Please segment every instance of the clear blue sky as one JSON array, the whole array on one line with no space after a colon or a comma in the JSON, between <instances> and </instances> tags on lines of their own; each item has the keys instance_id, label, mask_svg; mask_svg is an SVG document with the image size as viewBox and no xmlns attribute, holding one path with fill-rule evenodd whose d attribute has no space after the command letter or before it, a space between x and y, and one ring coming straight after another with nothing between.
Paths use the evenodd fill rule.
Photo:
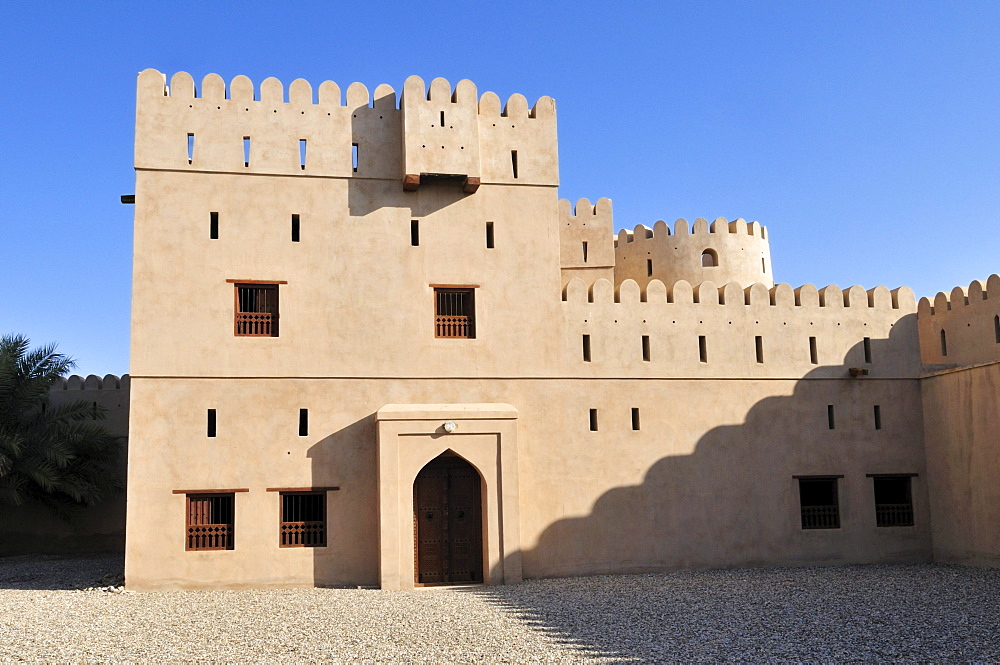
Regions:
<instances>
[{"instance_id":1,"label":"clear blue sky","mask_svg":"<svg viewBox=\"0 0 1000 665\"><path fill-rule=\"evenodd\" d=\"M24 332L37 344L53 341L78 360L80 373L125 373L128 367L132 208L118 203L119 195L133 192L132 152L135 76L142 68L233 76L339 82L388 83L399 89L408 75L473 80L481 91L554 97L558 103L562 198L613 198L618 228L679 218L745 217L768 226L776 279L793 284L911 286L920 297L1000 271L1000 232L993 216L1000 208L1000 3L974 2L694 2L545 3L171 2L6 3L3 12L4 39L0 41L0 230L2 296L0 332Z\"/></svg>"}]
</instances>

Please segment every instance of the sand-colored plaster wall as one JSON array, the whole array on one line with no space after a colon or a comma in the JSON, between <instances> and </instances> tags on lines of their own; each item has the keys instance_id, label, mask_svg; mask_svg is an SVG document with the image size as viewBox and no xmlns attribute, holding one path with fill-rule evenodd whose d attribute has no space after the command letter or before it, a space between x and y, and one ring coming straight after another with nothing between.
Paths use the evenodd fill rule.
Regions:
<instances>
[{"instance_id":1,"label":"sand-colored plaster wall","mask_svg":"<svg viewBox=\"0 0 1000 665\"><path fill-rule=\"evenodd\" d=\"M940 291L933 300L922 297L919 304L919 325L921 354L924 364L956 367L1000 360L1000 276L994 274L985 281L973 281L968 288L956 287L948 294Z\"/></svg>"},{"instance_id":2,"label":"sand-colored plaster wall","mask_svg":"<svg viewBox=\"0 0 1000 665\"><path fill-rule=\"evenodd\" d=\"M742 219L730 221L720 217L710 224L699 217L690 226L685 219L677 219L672 230L665 222L659 221L651 228L640 224L632 230L621 230L615 242L615 281L618 285L629 278L642 286L654 279L669 285L682 280L695 284L708 280L718 284L737 282L743 289L757 282L769 287L774 286L774 280L766 229L756 222L749 223ZM715 265L709 266L703 265L704 252L712 252Z\"/></svg>"},{"instance_id":3,"label":"sand-colored plaster wall","mask_svg":"<svg viewBox=\"0 0 1000 665\"><path fill-rule=\"evenodd\" d=\"M1000 361L983 365L939 372L921 379L923 411L935 561L1000 567L1000 485L997 481L997 472L1000 467L1000 407L997 397L1000 392Z\"/></svg>"},{"instance_id":4,"label":"sand-colored plaster wall","mask_svg":"<svg viewBox=\"0 0 1000 665\"><path fill-rule=\"evenodd\" d=\"M483 185L475 195L464 195L459 187L439 183L405 194L397 181L324 179L141 171L137 175L131 370L135 376L320 376L423 375L473 363L485 374L511 371L526 375L551 369L560 349L550 326L559 319L559 265L554 188ZM234 286L229 279L286 281L279 287L280 336L275 338L233 338ZM434 285L476 285L477 339L459 341L434 339ZM219 239L209 239L209 219L211 212L219 212ZM300 215L300 242L291 241L291 214ZM419 222L419 246L411 246L411 219ZM486 247L486 224L493 222L495 246Z\"/></svg>"},{"instance_id":5,"label":"sand-colored plaster wall","mask_svg":"<svg viewBox=\"0 0 1000 665\"><path fill-rule=\"evenodd\" d=\"M412 156L408 141L448 131L444 153L472 140L474 86L432 81L429 101L420 81L407 80L401 109L388 85L376 88L373 105L361 84L348 86L344 105L337 85L323 83L314 102L307 82L283 85L269 78L255 101L253 84L239 76L229 84L208 75L197 94L188 75L174 75L168 95L158 71L140 74L137 123L127 580L133 589L378 584L388 556L380 547L379 495L413 492L409 472L391 488L380 487L376 414L384 405L509 404L517 411L516 430L500 441L516 441L518 511L485 507L490 525L519 514L520 551L487 556L492 576L498 557L521 556L525 577L697 567L928 559L930 546L921 422L909 416L920 408L915 302L909 290L773 285L765 231L741 220L621 235L614 251L610 202L558 203L554 103L543 97L529 113L524 97L513 95L503 110L492 92L478 98L480 186L471 194L466 183L429 181L405 192L401 181ZM221 552L184 552L184 490L237 489L235 549ZM278 548L278 487L340 487L327 493L329 537L326 548ZM234 285L226 280L279 281L280 336L252 338L233 335ZM800 528L796 475L840 475L842 528L807 532ZM914 473L915 527L876 528L870 473ZM433 285L475 287L476 339L435 339ZM414 158L414 170L470 175L476 164L462 158ZM720 253L718 268L701 268L701 254L707 241ZM666 252L646 277L646 244ZM216 409L218 436L206 436L206 409ZM408 130L407 105L415 99L420 130ZM309 409L309 435L298 435L298 410ZM219 239L209 238L210 213L219 213ZM595 253L582 265L582 241L592 238ZM291 239L291 215L299 216L300 240ZM489 488L492 467L480 459L478 467ZM882 429L874 428L873 406L881 407ZM358 170L351 165L351 142L358 144ZM487 247L486 223L493 223L494 247ZM404 506L393 519L398 532L406 517ZM518 152L518 178L512 172L511 149ZM186 153L187 134L194 133L191 163ZM836 407L836 427L828 425L828 406ZM589 335L590 359L583 358L583 335ZM300 164L301 139L307 139L307 160Z\"/></svg>"},{"instance_id":6,"label":"sand-colored plaster wall","mask_svg":"<svg viewBox=\"0 0 1000 665\"><path fill-rule=\"evenodd\" d=\"M610 199L602 198L592 205L588 199L579 199L574 206L567 200L559 200L559 222L560 256L563 287L576 277L590 285L598 279L614 280L615 258L614 247L612 207Z\"/></svg>"},{"instance_id":7,"label":"sand-colored plaster wall","mask_svg":"<svg viewBox=\"0 0 1000 665\"><path fill-rule=\"evenodd\" d=\"M525 577L731 565L789 564L928 559L930 547L920 424L908 416L920 407L915 379L857 381L824 379L740 381L683 379L651 382L638 379L468 379L134 379L130 469L127 577L134 589L352 584L378 584L378 480L375 412L386 404L501 402L516 406L521 550ZM184 497L173 490L248 488L236 496L236 548L225 552L184 552ZM267 487L337 486L328 496L329 544L327 548L285 549L278 548L278 498ZM841 475L843 528L826 532L804 532L799 526L796 475ZM915 527L876 529L870 473L914 473ZM205 437L205 409L218 410L218 437ZM884 403L883 430L874 430L870 416L871 403ZM310 436L298 437L298 409L309 408ZM826 404L838 405L837 429L827 429ZM631 408L640 409L641 430L631 430ZM598 409L599 431L589 431L590 408Z\"/></svg>"}]
</instances>

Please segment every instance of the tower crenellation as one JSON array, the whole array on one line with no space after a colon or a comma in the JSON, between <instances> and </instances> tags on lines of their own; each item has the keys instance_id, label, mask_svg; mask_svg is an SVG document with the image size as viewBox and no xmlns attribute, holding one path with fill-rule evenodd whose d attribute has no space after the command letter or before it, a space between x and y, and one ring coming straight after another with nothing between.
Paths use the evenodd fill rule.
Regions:
<instances>
[{"instance_id":1,"label":"tower crenellation","mask_svg":"<svg viewBox=\"0 0 1000 665\"><path fill-rule=\"evenodd\" d=\"M611 199L601 198L592 204L587 198L580 198L575 205L565 199L560 200L558 216L560 244L560 262L564 287L571 279L578 277L590 283L602 278L610 280L614 278L615 257L612 239L614 226Z\"/></svg>"},{"instance_id":2,"label":"tower crenellation","mask_svg":"<svg viewBox=\"0 0 1000 665\"><path fill-rule=\"evenodd\" d=\"M939 292L933 299L925 297L919 300L918 311L921 355L924 363L936 365L970 365L1000 360L1000 276L993 274L985 281L973 280L968 287L955 286L950 293Z\"/></svg>"},{"instance_id":3,"label":"tower crenellation","mask_svg":"<svg viewBox=\"0 0 1000 665\"><path fill-rule=\"evenodd\" d=\"M651 228L640 224L631 231L621 230L615 241L615 281L620 282L630 278L642 284L656 278L668 284L683 280L693 283L709 280L718 283L735 281L745 286L758 282L770 287L774 284L766 229L757 222L747 222L742 218L730 221L720 216L710 224L705 218L698 218L690 226L685 219L677 219L672 230L664 221L659 221Z\"/></svg>"},{"instance_id":4,"label":"tower crenellation","mask_svg":"<svg viewBox=\"0 0 1000 665\"><path fill-rule=\"evenodd\" d=\"M138 74L135 167L233 173L371 178L399 178L411 192L422 180L461 179L467 193L474 193L480 182L537 185L558 185L555 102L543 96L530 108L524 96L514 93L502 107L498 96L488 91L480 97L472 81L460 80L454 87L444 78L435 78L427 88L420 77L409 76L398 99L394 88L382 83L371 93L362 83L351 83L343 93L337 84L326 80L316 90L302 78L285 87L277 78L266 78L256 88L248 76L237 76L227 85L218 74L207 74L198 87L189 73L179 72L170 77L150 68Z\"/></svg>"}]
</instances>

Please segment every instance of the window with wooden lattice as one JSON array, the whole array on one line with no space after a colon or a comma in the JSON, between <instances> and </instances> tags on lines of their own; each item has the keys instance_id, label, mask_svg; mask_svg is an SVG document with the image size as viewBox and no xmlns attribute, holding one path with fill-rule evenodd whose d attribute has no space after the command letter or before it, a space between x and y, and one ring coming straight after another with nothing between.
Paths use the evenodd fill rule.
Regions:
<instances>
[{"instance_id":1,"label":"window with wooden lattice","mask_svg":"<svg viewBox=\"0 0 1000 665\"><path fill-rule=\"evenodd\" d=\"M280 493L281 505L281 521L279 526L280 538L280 547L325 547L327 543L326 496L326 491L289 491Z\"/></svg>"},{"instance_id":2,"label":"window with wooden lattice","mask_svg":"<svg viewBox=\"0 0 1000 665\"><path fill-rule=\"evenodd\" d=\"M837 477L808 477L799 479L801 525L803 529L835 529L840 528L840 521Z\"/></svg>"},{"instance_id":3,"label":"window with wooden lattice","mask_svg":"<svg viewBox=\"0 0 1000 665\"><path fill-rule=\"evenodd\" d=\"M277 337L279 313L278 304L278 283L235 283L235 336Z\"/></svg>"},{"instance_id":4,"label":"window with wooden lattice","mask_svg":"<svg viewBox=\"0 0 1000 665\"><path fill-rule=\"evenodd\" d=\"M914 518L911 488L911 477L907 475L894 476L890 475L873 476L873 484L877 527L905 527L914 525Z\"/></svg>"},{"instance_id":5,"label":"window with wooden lattice","mask_svg":"<svg viewBox=\"0 0 1000 665\"><path fill-rule=\"evenodd\" d=\"M188 551L209 550L234 550L234 495L230 493L220 493L218 494L187 494L186 544L184 548Z\"/></svg>"},{"instance_id":6,"label":"window with wooden lattice","mask_svg":"<svg viewBox=\"0 0 1000 665\"><path fill-rule=\"evenodd\" d=\"M435 337L442 338L475 339L475 288L461 287L438 287L434 289L435 295Z\"/></svg>"}]
</instances>

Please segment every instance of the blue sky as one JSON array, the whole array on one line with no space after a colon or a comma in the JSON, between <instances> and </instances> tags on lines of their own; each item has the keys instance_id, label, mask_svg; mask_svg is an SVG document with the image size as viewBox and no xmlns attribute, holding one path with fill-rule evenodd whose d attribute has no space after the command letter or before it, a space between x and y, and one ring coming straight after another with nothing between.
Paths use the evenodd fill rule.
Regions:
<instances>
[{"instance_id":1,"label":"blue sky","mask_svg":"<svg viewBox=\"0 0 1000 665\"><path fill-rule=\"evenodd\" d=\"M679 218L745 217L768 226L776 279L793 284L910 286L921 297L1000 271L1000 233L992 216L1000 209L1000 2L698 2L541 3L172 2L155 9L148 3L8 3L3 10L4 39L0 43L0 230L2 297L0 332L26 333L35 344L56 341L84 373L125 373L128 367L132 208L118 203L119 195L133 192L132 150L135 76L142 68L233 76L339 82L388 83L399 89L407 76L466 78L504 98L518 91L530 100L548 94L558 101L562 198L613 198L617 228Z\"/></svg>"}]
</instances>

